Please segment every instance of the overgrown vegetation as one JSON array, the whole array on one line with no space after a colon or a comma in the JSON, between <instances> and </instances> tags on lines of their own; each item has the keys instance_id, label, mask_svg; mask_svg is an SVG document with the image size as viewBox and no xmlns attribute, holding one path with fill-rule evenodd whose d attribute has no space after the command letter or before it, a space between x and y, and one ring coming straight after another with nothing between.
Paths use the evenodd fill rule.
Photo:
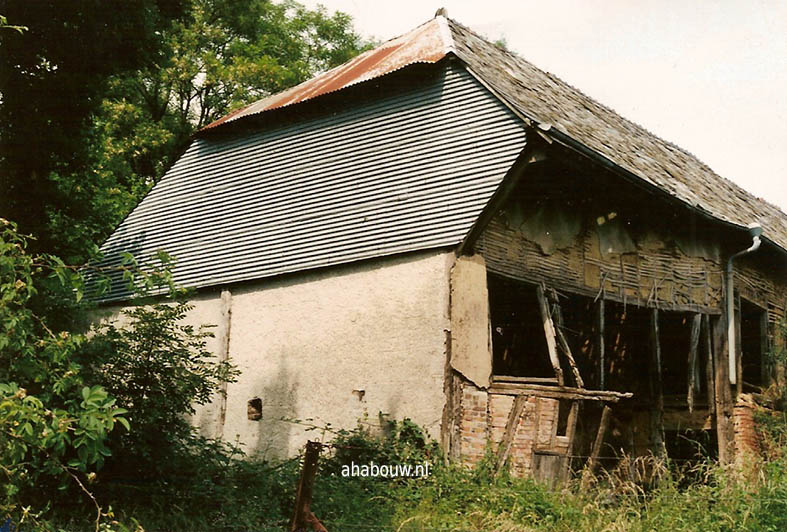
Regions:
<instances>
[{"instance_id":1,"label":"overgrown vegetation","mask_svg":"<svg viewBox=\"0 0 787 532\"><path fill-rule=\"evenodd\" d=\"M283 530L291 517L300 465L297 459L273 462L246 456L233 445L199 436L186 420L197 404L205 404L236 372L230 363L215 363L206 347L211 331L183 324L190 305L183 300L155 301L129 309L118 322L88 323L96 317L80 270L72 265L93 257L97 245L176 158L194 131L228 111L341 63L366 47L345 15L307 9L293 1L240 0L40 1L4 1L0 15L0 167L0 212L17 220L32 239L21 234L14 223L0 219L0 527L7 518L23 530L214 531ZM787 416L777 409L760 415L768 462L743 471L704 462L687 471L670 464L628 463L590 480L587 490L574 482L555 492L529 480L494 473L488 462L471 470L446 463L437 446L411 421L384 423L381 433L363 427L335 433L324 449L312 509L332 532L367 530L424 531L428 530L677 531L787 530ZM431 475L420 478L345 477L344 465L371 464L431 464ZM166 270L145 275L137 285L148 289L172 281ZM638 467L660 471L645 485L629 472ZM771 363L784 368L787 354L780 343L772 353ZM140 275L132 263L120 267L130 282ZM785 406L784 387L772 393L774 404Z\"/></svg>"},{"instance_id":2,"label":"overgrown vegetation","mask_svg":"<svg viewBox=\"0 0 787 532\"><path fill-rule=\"evenodd\" d=\"M528 479L512 478L505 473L494 475L490 460L473 469L443 463L435 447L416 426L407 420L392 425L378 437L363 427L336 435L324 449L312 509L329 531L385 530L398 531L589 531L781 531L787 527L787 461L780 459L767 464L755 474L743 474L738 470L724 470L709 462L683 471L671 464L655 464L647 459L623 463L620 469L595 476L589 488L581 489L579 479L556 491ZM148 531L206 531L285 530L292 513L299 470L299 461L268 462L243 459L238 455L219 461L215 459L189 471L188 487L158 485L153 491L136 486L115 486L115 500L135 501L133 506L123 508ZM419 463L426 460L433 465L432 474L425 478L342 477L341 466L350 462L386 464ZM661 469L656 480L646 486L631 480L628 473L630 468ZM70 530L81 530L82 523L72 523Z\"/></svg>"}]
</instances>

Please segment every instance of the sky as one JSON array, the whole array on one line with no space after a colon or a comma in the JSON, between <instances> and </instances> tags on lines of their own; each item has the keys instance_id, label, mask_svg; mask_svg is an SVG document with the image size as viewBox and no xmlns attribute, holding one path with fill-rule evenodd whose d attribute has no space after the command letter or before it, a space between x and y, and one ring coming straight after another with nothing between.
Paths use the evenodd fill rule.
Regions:
<instances>
[{"instance_id":1,"label":"sky","mask_svg":"<svg viewBox=\"0 0 787 532\"><path fill-rule=\"evenodd\" d=\"M657 135L688 150L721 175L787 211L787 0L655 0L538 0L409 0L387 1L359 0L300 0L309 7L323 4L329 11L341 10L353 16L358 33L383 41L402 34L433 17L437 8L446 7L448 16L493 40L504 39L507 47L540 68L550 72Z\"/></svg>"}]
</instances>

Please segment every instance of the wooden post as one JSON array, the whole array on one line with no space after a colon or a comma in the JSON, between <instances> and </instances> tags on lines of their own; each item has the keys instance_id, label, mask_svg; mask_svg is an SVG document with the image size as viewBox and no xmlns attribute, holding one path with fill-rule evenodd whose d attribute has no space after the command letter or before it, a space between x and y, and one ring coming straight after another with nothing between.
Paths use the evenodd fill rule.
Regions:
<instances>
[{"instance_id":1,"label":"wooden post","mask_svg":"<svg viewBox=\"0 0 787 532\"><path fill-rule=\"evenodd\" d=\"M552 289L550 293L552 299L556 326L555 329L557 340L566 357L570 367L577 387L580 388L584 388L584 383L577 366L567 340L562 330L563 322L562 312L559 303L557 293Z\"/></svg>"},{"instance_id":2,"label":"wooden post","mask_svg":"<svg viewBox=\"0 0 787 532\"><path fill-rule=\"evenodd\" d=\"M713 348L715 379L714 405L716 422L719 462L723 465L732 463L734 451L732 445L734 438L732 417L733 412L728 370L727 335L726 313L716 320L713 332Z\"/></svg>"},{"instance_id":3,"label":"wooden post","mask_svg":"<svg viewBox=\"0 0 787 532\"><path fill-rule=\"evenodd\" d=\"M319 455L322 446L319 442L308 441L306 447L303 466L296 494L295 512L291 522L290 532L300 532L306 530L307 525L312 527L314 531L325 531L325 529L310 510L310 506L312 501L314 480L316 475Z\"/></svg>"},{"instance_id":4,"label":"wooden post","mask_svg":"<svg viewBox=\"0 0 787 532\"><path fill-rule=\"evenodd\" d=\"M594 472L598 464L598 460L602 447L604 438L609 422L611 408L605 404L603 408L599 425L595 439L593 443L590 455L584 472L583 472L581 485L583 490L586 488L590 478Z\"/></svg>"},{"instance_id":5,"label":"wooden post","mask_svg":"<svg viewBox=\"0 0 787 532\"><path fill-rule=\"evenodd\" d=\"M527 400L527 396L518 394L515 398L508 418L504 435L499 445L495 469L497 472L501 469L505 462L509 454L515 436L518 423Z\"/></svg>"},{"instance_id":6,"label":"wooden post","mask_svg":"<svg viewBox=\"0 0 787 532\"><path fill-rule=\"evenodd\" d=\"M653 444L653 450L655 456L662 457L666 455L666 450L664 440L663 413L664 408L662 378L662 372L658 309L652 307L650 319L650 341L651 345L650 368L650 380L653 404L651 412L651 440Z\"/></svg>"},{"instance_id":7,"label":"wooden post","mask_svg":"<svg viewBox=\"0 0 787 532\"><path fill-rule=\"evenodd\" d=\"M223 325L219 339L219 345L218 358L220 362L227 362L229 355L231 332L232 304L232 295L230 289L223 289L220 296L221 302L221 313ZM227 381L222 381L220 385L219 398L219 418L215 434L215 438L220 439L223 437L227 406L227 391L228 385Z\"/></svg>"},{"instance_id":8,"label":"wooden post","mask_svg":"<svg viewBox=\"0 0 787 532\"><path fill-rule=\"evenodd\" d=\"M694 408L694 398L697 385L699 381L697 373L698 348L702 315L698 313L693 316L691 327L689 352L688 361L688 383L687 400L689 412L693 412Z\"/></svg>"},{"instance_id":9,"label":"wooden post","mask_svg":"<svg viewBox=\"0 0 787 532\"><path fill-rule=\"evenodd\" d=\"M708 314L703 314L701 323L703 331L703 338L705 346L706 376L706 394L709 414L715 413L715 393L714 376L713 353L710 320Z\"/></svg>"},{"instance_id":10,"label":"wooden post","mask_svg":"<svg viewBox=\"0 0 787 532\"><path fill-rule=\"evenodd\" d=\"M568 480L570 472L571 460L572 460L578 415L580 405L580 401L573 401L569 413L567 420L566 436L567 440L567 448L564 466L562 473L562 481L564 482Z\"/></svg>"},{"instance_id":11,"label":"wooden post","mask_svg":"<svg viewBox=\"0 0 787 532\"><path fill-rule=\"evenodd\" d=\"M606 366L605 359L605 305L603 297L598 300L596 309L597 313L597 319L598 329L596 339L598 352L599 368L599 389L604 391L606 382L605 375Z\"/></svg>"},{"instance_id":12,"label":"wooden post","mask_svg":"<svg viewBox=\"0 0 787 532\"><path fill-rule=\"evenodd\" d=\"M564 383L563 373L558 358L556 343L556 335L554 325L548 308L543 285L537 285L536 290L538 302L542 318L548 349L550 361L553 368L559 384L561 387Z\"/></svg>"},{"instance_id":13,"label":"wooden post","mask_svg":"<svg viewBox=\"0 0 787 532\"><path fill-rule=\"evenodd\" d=\"M735 319L735 358L737 379L736 382L736 398L742 393L743 378L742 355L741 323L742 317L742 312L741 299L739 295L736 295L735 302L736 306Z\"/></svg>"},{"instance_id":14,"label":"wooden post","mask_svg":"<svg viewBox=\"0 0 787 532\"><path fill-rule=\"evenodd\" d=\"M769 357L766 356L770 349L768 331L768 314L767 310L763 310L760 315L760 351L758 354L760 358L761 370L761 383L763 388L767 388L770 386L772 378L772 372L769 361Z\"/></svg>"}]
</instances>

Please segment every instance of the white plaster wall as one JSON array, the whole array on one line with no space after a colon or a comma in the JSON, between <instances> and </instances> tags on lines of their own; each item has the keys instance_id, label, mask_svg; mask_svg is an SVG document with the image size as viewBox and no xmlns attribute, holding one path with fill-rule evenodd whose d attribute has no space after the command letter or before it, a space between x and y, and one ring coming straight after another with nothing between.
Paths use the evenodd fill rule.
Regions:
<instances>
[{"instance_id":1,"label":"white plaster wall","mask_svg":"<svg viewBox=\"0 0 787 532\"><path fill-rule=\"evenodd\" d=\"M223 432L225 439L242 443L247 453L262 453L268 457L292 456L310 439L317 439L321 431L307 431L305 426L288 420L336 428L353 428L363 418L376 425L380 411L397 420L407 416L426 428L438 439L444 401L443 383L446 360L446 332L449 328L449 272L454 260L453 252L429 251L338 267L233 287L230 358L243 371L237 382L228 386L226 420ZM220 337L221 307L219 290L197 296L188 322L220 324L216 332ZM219 403L199 408L194 421L205 435L216 434ZM263 399L262 421L247 420L247 401L255 396ZM364 390L362 401L352 390Z\"/></svg>"}]
</instances>

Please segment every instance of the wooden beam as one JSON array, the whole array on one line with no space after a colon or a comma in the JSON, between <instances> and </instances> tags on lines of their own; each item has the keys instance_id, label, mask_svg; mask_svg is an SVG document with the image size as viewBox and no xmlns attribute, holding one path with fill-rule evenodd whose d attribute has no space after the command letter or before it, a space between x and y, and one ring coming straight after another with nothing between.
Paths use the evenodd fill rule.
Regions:
<instances>
[{"instance_id":1,"label":"wooden beam","mask_svg":"<svg viewBox=\"0 0 787 532\"><path fill-rule=\"evenodd\" d=\"M558 358L556 343L556 334L553 321L550 315L546 299L544 285L540 284L536 286L536 292L548 349L549 358L559 384L561 387L564 383L563 373Z\"/></svg>"},{"instance_id":2,"label":"wooden beam","mask_svg":"<svg viewBox=\"0 0 787 532\"><path fill-rule=\"evenodd\" d=\"M732 463L734 452L732 445L734 439L732 419L733 410L728 371L727 335L726 312L721 318L717 319L713 327L713 349L715 377L714 388L715 386L714 403L719 462L723 465Z\"/></svg>"},{"instance_id":3,"label":"wooden beam","mask_svg":"<svg viewBox=\"0 0 787 532\"><path fill-rule=\"evenodd\" d=\"M219 362L223 363L227 361L229 356L231 333L232 309L232 295L230 289L222 289L220 297L222 326L218 342L219 347L217 355ZM220 382L219 399L219 418L215 434L215 438L220 439L223 437L226 419L227 403L227 395L228 385L227 381Z\"/></svg>"},{"instance_id":4,"label":"wooden beam","mask_svg":"<svg viewBox=\"0 0 787 532\"><path fill-rule=\"evenodd\" d=\"M496 375L492 377L492 382L501 383L508 382L512 383L535 384L557 384L557 379L554 377L522 377L512 376Z\"/></svg>"},{"instance_id":5,"label":"wooden beam","mask_svg":"<svg viewBox=\"0 0 787 532\"><path fill-rule=\"evenodd\" d=\"M576 386L580 388L584 388L584 383L577 366L567 340L562 330L563 324L563 317L556 290L550 289L550 299L553 305L553 310L552 314L555 318L556 328L555 326L556 337L561 348L567 360L572 371Z\"/></svg>"},{"instance_id":6,"label":"wooden beam","mask_svg":"<svg viewBox=\"0 0 787 532\"><path fill-rule=\"evenodd\" d=\"M706 394L708 407L710 414L714 414L715 410L715 392L714 377L713 354L710 321L710 317L706 314L702 314L702 326L705 351L706 375Z\"/></svg>"},{"instance_id":7,"label":"wooden beam","mask_svg":"<svg viewBox=\"0 0 787 532\"><path fill-rule=\"evenodd\" d=\"M697 373L698 347L699 342L702 316L698 313L693 316L691 327L688 361L688 381L687 400L689 412L693 412L694 408L694 400L696 388L699 381Z\"/></svg>"},{"instance_id":8,"label":"wooden beam","mask_svg":"<svg viewBox=\"0 0 787 532\"><path fill-rule=\"evenodd\" d=\"M739 295L736 291L734 302L734 323L735 345L735 351L734 355L735 371L737 377L735 383L734 389L735 397L739 396L742 391L743 378L742 373L742 363L741 328L741 321L742 317L741 300Z\"/></svg>"},{"instance_id":9,"label":"wooden beam","mask_svg":"<svg viewBox=\"0 0 787 532\"><path fill-rule=\"evenodd\" d=\"M601 416L599 425L588 462L587 466L590 473L593 473L598 463L598 459L600 455L605 435L608 427L611 409L608 405L604 405Z\"/></svg>"},{"instance_id":10,"label":"wooden beam","mask_svg":"<svg viewBox=\"0 0 787 532\"><path fill-rule=\"evenodd\" d=\"M562 399L587 400L596 400L612 402L617 402L622 399L627 399L633 397L633 393L628 392L602 391L598 391L572 387L560 386L554 386L530 384L506 383L495 383L490 387L489 392L504 395L532 395L542 397Z\"/></svg>"},{"instance_id":11,"label":"wooden beam","mask_svg":"<svg viewBox=\"0 0 787 532\"><path fill-rule=\"evenodd\" d=\"M518 423L527 401L527 397L523 395L515 397L513 403L507 422L504 435L498 447L497 459L496 460L495 471L499 471L505 463L508 457L515 436Z\"/></svg>"},{"instance_id":12,"label":"wooden beam","mask_svg":"<svg viewBox=\"0 0 787 532\"><path fill-rule=\"evenodd\" d=\"M597 318L597 325L596 344L598 352L599 370L599 390L605 390L606 381L605 344L605 303L602 292L602 297L598 300L596 308Z\"/></svg>"},{"instance_id":13,"label":"wooden beam","mask_svg":"<svg viewBox=\"0 0 787 532\"><path fill-rule=\"evenodd\" d=\"M652 404L651 415L651 441L653 445L653 451L655 456L662 457L666 455L666 449L664 439L663 416L664 405L662 379L661 348L660 344L659 317L658 309L652 307L650 317L650 343L651 347L650 366L650 379Z\"/></svg>"},{"instance_id":14,"label":"wooden beam","mask_svg":"<svg viewBox=\"0 0 787 532\"><path fill-rule=\"evenodd\" d=\"M573 454L578 416L580 405L580 401L573 401L568 416L566 430L566 436L567 442L565 462L563 468L561 480L564 482L568 480L570 471L571 459Z\"/></svg>"}]
</instances>

